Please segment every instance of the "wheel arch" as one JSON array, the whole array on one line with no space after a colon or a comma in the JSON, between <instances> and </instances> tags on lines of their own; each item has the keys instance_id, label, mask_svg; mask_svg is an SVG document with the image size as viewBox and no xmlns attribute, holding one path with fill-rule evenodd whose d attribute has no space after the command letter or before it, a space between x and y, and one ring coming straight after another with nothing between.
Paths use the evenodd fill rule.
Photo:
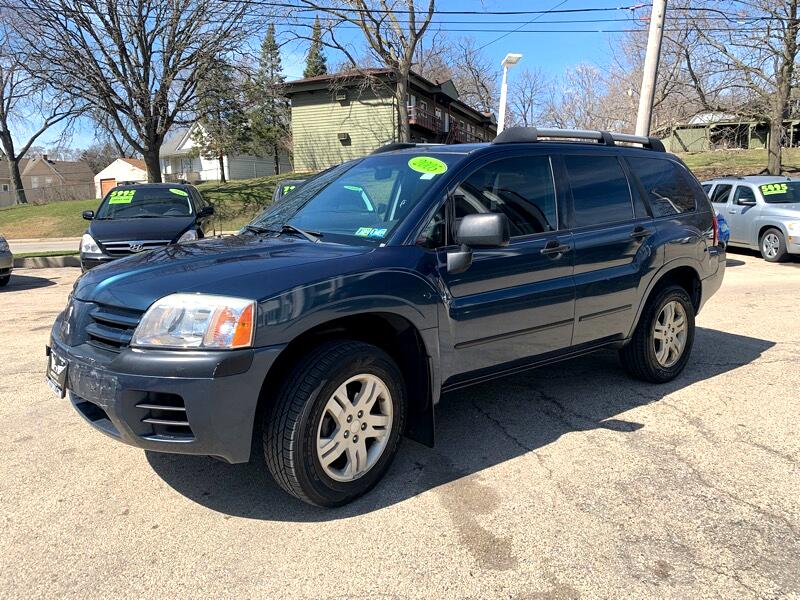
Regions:
<instances>
[{"instance_id":1,"label":"wheel arch","mask_svg":"<svg viewBox=\"0 0 800 600\"><path fill-rule=\"evenodd\" d=\"M678 285L686 291L690 298L696 313L700 310L702 298L702 280L696 267L688 262L681 261L664 265L661 269L653 278L647 288L639 305L636 316L627 337L629 338L638 325L642 312L652 296L667 285Z\"/></svg>"},{"instance_id":2,"label":"wheel arch","mask_svg":"<svg viewBox=\"0 0 800 600\"><path fill-rule=\"evenodd\" d=\"M438 355L438 338L435 329L421 330L405 316L393 312L376 311L358 313L336 318L314 325L293 338L280 353L264 378L257 407L255 435L260 427L265 412L286 375L303 355L313 348L325 342L335 340L355 340L371 344L384 350L398 365L406 383L407 401L406 436L428 446L434 446L434 405L438 399L437 370L434 357Z\"/></svg>"},{"instance_id":3,"label":"wheel arch","mask_svg":"<svg viewBox=\"0 0 800 600\"><path fill-rule=\"evenodd\" d=\"M788 233L783 224L777 222L762 222L758 224L758 232L755 244L757 248L760 248L762 237L768 229L778 229L783 235L785 239L787 237Z\"/></svg>"}]
</instances>

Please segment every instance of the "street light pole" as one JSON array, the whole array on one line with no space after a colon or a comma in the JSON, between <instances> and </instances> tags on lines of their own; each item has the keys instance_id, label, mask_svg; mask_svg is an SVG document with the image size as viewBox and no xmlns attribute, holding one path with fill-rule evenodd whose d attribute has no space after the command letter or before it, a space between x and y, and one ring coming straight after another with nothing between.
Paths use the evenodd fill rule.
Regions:
<instances>
[{"instance_id":1,"label":"street light pole","mask_svg":"<svg viewBox=\"0 0 800 600\"><path fill-rule=\"evenodd\" d=\"M501 63L503 70L500 99L497 131L498 135L504 130L505 124L506 107L507 101L507 79L508 69L512 66L518 63L522 56L521 54L508 53Z\"/></svg>"},{"instance_id":2,"label":"street light pole","mask_svg":"<svg viewBox=\"0 0 800 600\"><path fill-rule=\"evenodd\" d=\"M635 134L642 136L649 136L652 119L652 109L662 41L667 0L653 0L651 19L641 89Z\"/></svg>"}]
</instances>

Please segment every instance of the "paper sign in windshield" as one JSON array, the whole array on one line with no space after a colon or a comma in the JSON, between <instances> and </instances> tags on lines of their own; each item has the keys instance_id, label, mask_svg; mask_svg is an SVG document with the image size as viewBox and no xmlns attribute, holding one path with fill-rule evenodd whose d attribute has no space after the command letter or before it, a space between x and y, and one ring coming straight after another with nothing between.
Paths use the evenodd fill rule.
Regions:
<instances>
[{"instance_id":1,"label":"paper sign in windshield","mask_svg":"<svg viewBox=\"0 0 800 600\"><path fill-rule=\"evenodd\" d=\"M386 228L382 228L360 227L354 234L359 237L378 238L382 238L386 236L388 229Z\"/></svg>"},{"instance_id":2,"label":"paper sign in windshield","mask_svg":"<svg viewBox=\"0 0 800 600\"><path fill-rule=\"evenodd\" d=\"M135 190L115 190L117 191L112 191L109 197L108 204L130 204L135 194Z\"/></svg>"},{"instance_id":3,"label":"paper sign in windshield","mask_svg":"<svg viewBox=\"0 0 800 600\"><path fill-rule=\"evenodd\" d=\"M765 184L760 186L760 190L764 196L771 195L780 194L784 194L788 193L788 184L784 183L774 183L772 184Z\"/></svg>"},{"instance_id":4,"label":"paper sign in windshield","mask_svg":"<svg viewBox=\"0 0 800 600\"><path fill-rule=\"evenodd\" d=\"M447 171L447 165L442 161L433 157L421 156L411 158L408 162L408 166L413 170L422 174L421 179L431 179L437 175L441 174Z\"/></svg>"},{"instance_id":5,"label":"paper sign in windshield","mask_svg":"<svg viewBox=\"0 0 800 600\"><path fill-rule=\"evenodd\" d=\"M180 189L174 188L170 188L169 191L174 194L184 197L188 197L189 194L185 191Z\"/></svg>"}]
</instances>

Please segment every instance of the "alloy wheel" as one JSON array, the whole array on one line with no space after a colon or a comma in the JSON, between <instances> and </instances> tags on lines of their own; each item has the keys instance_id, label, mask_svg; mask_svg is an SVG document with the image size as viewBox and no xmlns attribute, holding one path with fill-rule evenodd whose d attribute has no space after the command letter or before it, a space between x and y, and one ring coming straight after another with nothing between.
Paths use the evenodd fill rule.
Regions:
<instances>
[{"instance_id":1,"label":"alloy wheel","mask_svg":"<svg viewBox=\"0 0 800 600\"><path fill-rule=\"evenodd\" d=\"M316 446L318 460L326 475L339 482L348 482L360 478L378 462L388 443L393 422L392 398L386 384L377 376L364 373L350 378L338 387L326 403L317 430Z\"/></svg>"},{"instance_id":2,"label":"alloy wheel","mask_svg":"<svg viewBox=\"0 0 800 600\"><path fill-rule=\"evenodd\" d=\"M682 355L686 344L688 329L686 311L680 302L673 300L664 305L655 321L653 336L654 349L656 358L660 366L664 368L669 368L676 364Z\"/></svg>"},{"instance_id":3,"label":"alloy wheel","mask_svg":"<svg viewBox=\"0 0 800 600\"><path fill-rule=\"evenodd\" d=\"M762 244L762 248L765 255L770 258L775 258L778 254L780 247L780 241L775 233L768 233L763 237Z\"/></svg>"}]
</instances>

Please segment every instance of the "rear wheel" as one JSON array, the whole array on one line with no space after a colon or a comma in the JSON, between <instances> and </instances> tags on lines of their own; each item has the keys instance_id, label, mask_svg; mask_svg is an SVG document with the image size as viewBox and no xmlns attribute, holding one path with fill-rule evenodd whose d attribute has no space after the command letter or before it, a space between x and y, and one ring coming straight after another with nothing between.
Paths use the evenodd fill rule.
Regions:
<instances>
[{"instance_id":1,"label":"rear wheel","mask_svg":"<svg viewBox=\"0 0 800 600\"><path fill-rule=\"evenodd\" d=\"M762 257L769 262L782 262L787 256L787 248L785 239L782 232L776 228L770 228L763 233L760 240L759 246Z\"/></svg>"},{"instance_id":2,"label":"rear wheel","mask_svg":"<svg viewBox=\"0 0 800 600\"><path fill-rule=\"evenodd\" d=\"M657 383L667 382L678 376L688 361L693 343L695 327L695 313L693 305L686 291L681 286L669 286L658 291L647 303L631 340L620 352L622 362L628 372L636 378Z\"/></svg>"},{"instance_id":3,"label":"rear wheel","mask_svg":"<svg viewBox=\"0 0 800 600\"><path fill-rule=\"evenodd\" d=\"M265 418L263 443L267 465L277 483L289 493L308 503L324 506L337 506L349 502L370 490L382 477L388 469L397 449L404 424L406 400L402 375L393 360L379 348L362 342L340 341L324 344L309 354L293 370L287 379L274 405Z\"/></svg>"},{"instance_id":4,"label":"rear wheel","mask_svg":"<svg viewBox=\"0 0 800 600\"><path fill-rule=\"evenodd\" d=\"M4 287L5 286L9 283L11 275L7 275L3 277L0 277L0 287Z\"/></svg>"}]
</instances>

